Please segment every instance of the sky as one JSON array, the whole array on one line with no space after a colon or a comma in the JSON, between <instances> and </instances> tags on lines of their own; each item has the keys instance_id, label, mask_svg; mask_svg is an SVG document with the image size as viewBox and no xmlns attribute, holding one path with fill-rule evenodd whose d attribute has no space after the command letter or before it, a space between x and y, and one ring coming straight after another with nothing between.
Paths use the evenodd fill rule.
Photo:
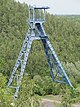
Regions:
<instances>
[{"instance_id":1,"label":"sky","mask_svg":"<svg viewBox=\"0 0 80 107\"><path fill-rule=\"evenodd\" d=\"M80 15L80 0L15 0L20 2L23 3L24 2L28 4L29 5L42 6L49 6L50 8L48 11L49 13L59 15Z\"/></svg>"}]
</instances>

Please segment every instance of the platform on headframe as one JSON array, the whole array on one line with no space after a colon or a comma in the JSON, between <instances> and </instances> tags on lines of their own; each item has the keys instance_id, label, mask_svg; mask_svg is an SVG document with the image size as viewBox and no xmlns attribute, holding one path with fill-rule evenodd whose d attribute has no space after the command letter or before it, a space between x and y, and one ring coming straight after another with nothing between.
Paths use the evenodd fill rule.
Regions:
<instances>
[{"instance_id":1,"label":"platform on headframe","mask_svg":"<svg viewBox=\"0 0 80 107\"><path fill-rule=\"evenodd\" d=\"M73 87L63 67L62 66L61 62L59 61L58 57L55 52L53 47L52 46L46 33L45 32L43 25L43 24L45 21L45 14L46 16L45 10L50 8L48 7L41 7L29 6L29 18L28 20L29 28L24 41L23 44L23 45L17 60L13 69L13 71L9 80L7 88L11 88L15 89L14 98L18 97L18 93L21 83L22 79L25 69L25 68L27 64L28 58L31 48L33 40L41 40L44 48L44 53L45 51L46 58L48 62L48 65L50 69L50 73L53 81L54 81L67 84L71 86L72 87ZM16 79L15 81L15 85L14 83L14 79ZM41 10L43 9L44 11ZM39 11L36 11L37 10Z\"/></svg>"}]
</instances>

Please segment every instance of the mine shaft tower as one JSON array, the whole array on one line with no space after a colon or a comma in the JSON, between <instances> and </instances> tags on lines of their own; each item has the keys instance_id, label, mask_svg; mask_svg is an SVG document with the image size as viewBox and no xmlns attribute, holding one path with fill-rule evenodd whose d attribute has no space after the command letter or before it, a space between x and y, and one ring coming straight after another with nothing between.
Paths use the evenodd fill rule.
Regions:
<instances>
[{"instance_id":1,"label":"mine shaft tower","mask_svg":"<svg viewBox=\"0 0 80 107\"><path fill-rule=\"evenodd\" d=\"M15 89L14 96L14 98L18 97L18 93L20 86L21 82L25 69L28 59L28 58L30 51L33 40L41 40L44 47L44 51L46 55L46 59L47 59L50 70L50 73L53 80L54 81L62 83L68 84L72 87L73 87L68 77L59 60L55 52L53 47L52 46L46 33L45 32L43 25L43 24L45 21L46 9L49 9L49 7L43 7L29 6L29 18L28 20L29 28L25 39L21 50L17 60L13 69L13 71L9 80L8 84L7 89L11 88ZM15 85L13 85L14 83L15 80Z\"/></svg>"}]
</instances>

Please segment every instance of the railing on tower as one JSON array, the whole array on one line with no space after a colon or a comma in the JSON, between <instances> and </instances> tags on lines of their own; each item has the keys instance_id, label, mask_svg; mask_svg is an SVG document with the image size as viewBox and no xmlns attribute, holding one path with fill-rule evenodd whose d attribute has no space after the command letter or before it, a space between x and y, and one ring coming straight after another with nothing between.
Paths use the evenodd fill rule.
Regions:
<instances>
[{"instance_id":1,"label":"railing on tower","mask_svg":"<svg viewBox=\"0 0 80 107\"><path fill-rule=\"evenodd\" d=\"M41 21L45 22L45 18L46 12L45 10L50 8L48 6L44 7L39 7L33 6L29 6L29 22L35 23L36 22Z\"/></svg>"}]
</instances>

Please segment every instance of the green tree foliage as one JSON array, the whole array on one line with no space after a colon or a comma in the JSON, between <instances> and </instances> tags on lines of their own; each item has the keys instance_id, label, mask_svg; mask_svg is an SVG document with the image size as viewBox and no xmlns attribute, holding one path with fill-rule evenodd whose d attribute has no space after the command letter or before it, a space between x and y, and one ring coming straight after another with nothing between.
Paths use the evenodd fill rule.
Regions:
<instances>
[{"instance_id":1,"label":"green tree foliage","mask_svg":"<svg viewBox=\"0 0 80 107\"><path fill-rule=\"evenodd\" d=\"M39 103L40 99L39 96L34 93L34 89L33 89L35 85L35 82L32 78L31 80L27 74L26 73L22 82L22 88L21 86L19 97L17 101L16 99L16 103L15 106L18 107L39 107L40 104Z\"/></svg>"},{"instance_id":2,"label":"green tree foliage","mask_svg":"<svg viewBox=\"0 0 80 107\"><path fill-rule=\"evenodd\" d=\"M47 21L45 25L45 29L47 33L48 33L52 43L57 53L62 61L67 62L72 62L74 63L80 60L80 54L79 56L80 50L80 42L79 44L80 38L80 16L73 16L75 17L71 16L55 16L47 14Z\"/></svg>"},{"instance_id":3,"label":"green tree foliage","mask_svg":"<svg viewBox=\"0 0 80 107\"><path fill-rule=\"evenodd\" d=\"M5 89L6 87L6 80L7 82L6 77L2 76L4 75L0 73L0 107L10 107L11 102L12 100L12 96L9 94L7 94Z\"/></svg>"},{"instance_id":4,"label":"green tree foliage","mask_svg":"<svg viewBox=\"0 0 80 107\"><path fill-rule=\"evenodd\" d=\"M77 88L73 90L72 89L68 89L68 86L66 90L66 91L63 92L65 93L62 97L62 107L72 107L72 102L73 104L76 103L78 100L80 103L80 88Z\"/></svg>"},{"instance_id":5,"label":"green tree foliage","mask_svg":"<svg viewBox=\"0 0 80 107\"><path fill-rule=\"evenodd\" d=\"M40 95L53 94L53 95L60 94L64 94L63 99L64 102L71 101L68 103L73 103L75 97L75 102L80 100L80 97L76 95L76 93L80 94L79 92L80 82L80 36L80 16L55 16L51 15L48 13L46 13L46 17L47 21L44 26L47 34L48 34L50 40L65 69L72 83L76 89L78 91L73 91L69 89L67 90L66 86L65 85L57 84L53 82L50 76L50 73L47 61L46 62L46 57L44 53L43 48L41 41L37 42L38 41L34 41L33 44L26 69L24 73L28 73L29 77L24 77L23 83L20 90L20 96L16 103L15 102L15 106L18 106L19 103L21 107L24 103L24 107L26 106L28 107L32 106L37 107L39 103L36 94ZM28 17L28 8L27 4L23 4L17 3L13 0L0 0L0 107L9 107L12 101L12 97L10 94L9 96L4 94L5 87L3 86L6 86L13 69L15 63L21 48L24 39L28 28L28 21L27 23ZM31 105L30 100L33 100L33 105ZM68 93L68 95L65 94Z\"/></svg>"}]
</instances>

